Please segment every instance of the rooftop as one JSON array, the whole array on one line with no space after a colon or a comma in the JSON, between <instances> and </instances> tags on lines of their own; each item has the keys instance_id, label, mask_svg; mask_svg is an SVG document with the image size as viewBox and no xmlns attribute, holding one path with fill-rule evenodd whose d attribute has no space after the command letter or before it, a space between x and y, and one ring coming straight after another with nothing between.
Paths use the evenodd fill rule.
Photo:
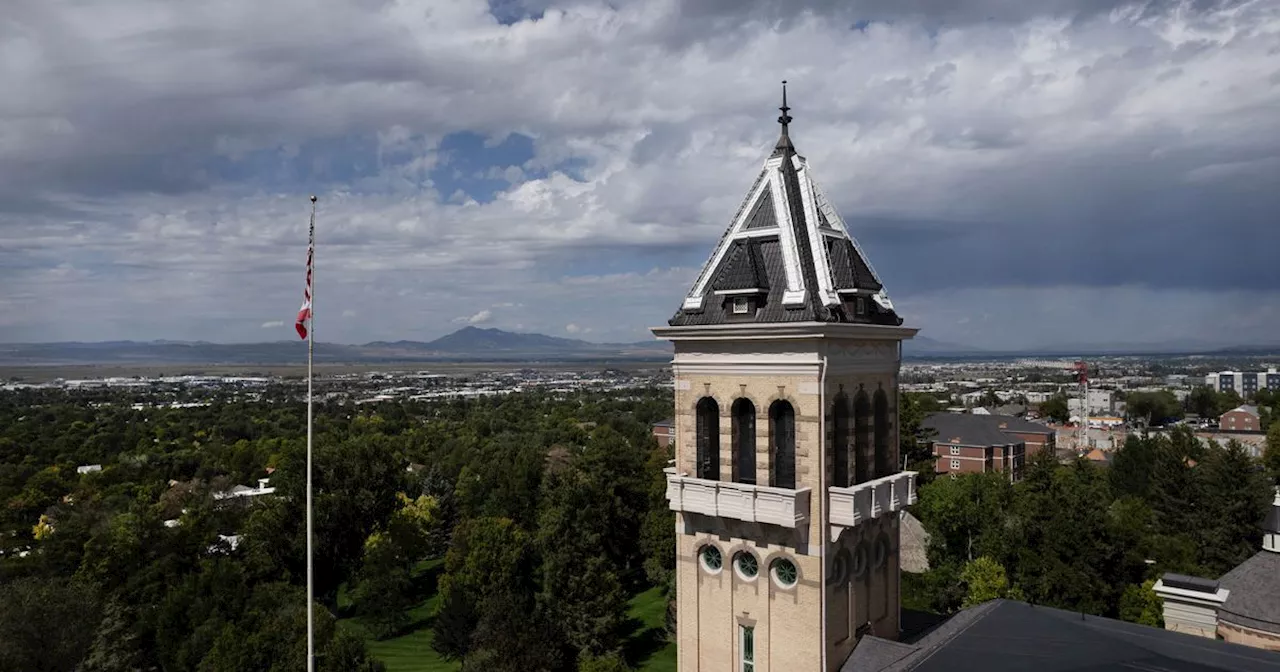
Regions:
<instances>
[{"instance_id":1,"label":"rooftop","mask_svg":"<svg viewBox=\"0 0 1280 672\"><path fill-rule=\"evenodd\" d=\"M1280 671L1280 654L1132 623L1007 600L995 600L958 612L933 629L901 643L865 636L841 668L842 672L912 671L929 672L980 670L987 672L1024 671L1051 672L1083 670L1130 672L1134 670L1268 672Z\"/></svg>"},{"instance_id":2,"label":"rooftop","mask_svg":"<svg viewBox=\"0 0 1280 672\"><path fill-rule=\"evenodd\" d=\"M806 159L797 153L789 134L790 117L784 82L780 138L713 253L676 314L668 321L671 326L700 326L739 323L835 322L902 325L877 274L816 181Z\"/></svg>"}]
</instances>

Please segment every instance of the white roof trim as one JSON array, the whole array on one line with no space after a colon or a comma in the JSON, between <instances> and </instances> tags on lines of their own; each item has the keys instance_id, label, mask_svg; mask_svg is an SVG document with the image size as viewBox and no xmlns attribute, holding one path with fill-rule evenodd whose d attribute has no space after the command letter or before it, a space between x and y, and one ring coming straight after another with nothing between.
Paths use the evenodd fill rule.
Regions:
<instances>
[{"instance_id":1,"label":"white roof trim","mask_svg":"<svg viewBox=\"0 0 1280 672\"><path fill-rule=\"evenodd\" d=\"M805 302L805 292L791 215L782 178L782 157L776 157L768 161L769 179L775 213L780 229L780 240L786 279L786 287L783 297L783 305L792 305Z\"/></svg>"},{"instance_id":2,"label":"white roof trim","mask_svg":"<svg viewBox=\"0 0 1280 672\"><path fill-rule=\"evenodd\" d=\"M813 189L813 181L806 166L797 158L799 164L798 175L802 203L806 218L811 224L807 229L812 256L816 266L815 273L818 284L817 290L824 305L831 306L841 303L834 290L834 281L832 277L831 266L824 239L820 232L820 226Z\"/></svg>"},{"instance_id":3,"label":"white roof trim","mask_svg":"<svg viewBox=\"0 0 1280 672\"><path fill-rule=\"evenodd\" d=\"M731 224L722 237L718 246L707 263L703 268L697 281L683 303L683 309L699 309L702 304L702 298L711 279L711 275L720 264L732 243L735 239L763 235L775 235L775 229L762 229L763 233L755 233L756 230L744 231L743 227L749 218L762 195L770 185L769 163L767 160L757 177L756 183Z\"/></svg>"},{"instance_id":4,"label":"white roof trim","mask_svg":"<svg viewBox=\"0 0 1280 672\"><path fill-rule=\"evenodd\" d=\"M715 290L713 294L721 296L726 296L747 295L764 293L767 291L762 288L746 288L742 289L722 290Z\"/></svg>"}]
</instances>

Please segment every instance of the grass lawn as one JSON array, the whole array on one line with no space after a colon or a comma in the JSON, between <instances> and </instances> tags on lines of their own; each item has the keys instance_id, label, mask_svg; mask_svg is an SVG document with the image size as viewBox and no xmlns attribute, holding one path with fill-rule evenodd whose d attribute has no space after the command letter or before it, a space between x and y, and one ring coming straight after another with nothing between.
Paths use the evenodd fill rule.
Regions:
<instances>
[{"instance_id":1,"label":"grass lawn","mask_svg":"<svg viewBox=\"0 0 1280 672\"><path fill-rule=\"evenodd\" d=\"M432 616L439 601L435 586L443 567L440 558L421 563L415 567L413 573L415 584L422 589L423 600L409 610L410 624L400 636L379 641L368 636L359 617L341 618L341 625L365 634L371 655L386 665L388 672L455 672L461 666L442 660L432 648ZM644 672L672 672L676 670L675 645L664 639L665 602L659 589L654 588L634 596L630 601L627 624L628 635L624 645L624 652L633 666ZM349 602L343 590L339 596L339 612L349 611Z\"/></svg>"}]
</instances>

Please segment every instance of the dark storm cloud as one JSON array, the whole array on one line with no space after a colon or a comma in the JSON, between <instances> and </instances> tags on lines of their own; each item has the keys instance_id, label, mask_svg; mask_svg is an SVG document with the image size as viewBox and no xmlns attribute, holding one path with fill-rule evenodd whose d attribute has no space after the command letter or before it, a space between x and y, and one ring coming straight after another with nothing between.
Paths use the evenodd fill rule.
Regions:
<instances>
[{"instance_id":1,"label":"dark storm cloud","mask_svg":"<svg viewBox=\"0 0 1280 672\"><path fill-rule=\"evenodd\" d=\"M489 325L561 332L568 327L632 333L668 316L719 238L777 136L777 79L791 79L795 139L898 302L957 321L988 300L1015 306L981 328L1016 337L1022 313L1050 301L1094 303L1127 286L1123 309L1147 305L1142 322L1192 306L1251 306L1280 288L1275 272L1280 148L1280 6L1258 1L1224 13L1203 2L1176 12L1168 1L1121 8L1115 2L889 2L621 2L294 0L167 5L133 0L63 5L17 0L0 20L0 90L19 93L0 100L0 342L21 333L100 338L85 325L111 323L111 337L189 336L194 315L234 315L201 338L249 341L296 310L308 193L320 191L324 301L355 316L327 333L355 341L402 337L491 311ZM1280 327L1280 314L1247 311L1258 333ZM109 316L149 314L137 327ZM502 141L521 137L519 153Z\"/></svg>"}]
</instances>

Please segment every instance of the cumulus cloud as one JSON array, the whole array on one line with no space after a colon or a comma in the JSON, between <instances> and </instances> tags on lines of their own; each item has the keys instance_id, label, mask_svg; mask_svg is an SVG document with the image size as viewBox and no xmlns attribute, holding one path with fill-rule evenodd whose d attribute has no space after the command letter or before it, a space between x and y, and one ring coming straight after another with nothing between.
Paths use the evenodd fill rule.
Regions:
<instances>
[{"instance_id":1,"label":"cumulus cloud","mask_svg":"<svg viewBox=\"0 0 1280 672\"><path fill-rule=\"evenodd\" d=\"M325 339L349 341L434 337L471 320L557 333L569 316L589 315L599 338L637 340L669 317L719 237L776 137L777 79L790 79L795 140L876 266L904 317L931 330L972 315L958 341L1043 340L1030 320L1038 301L1106 301L1110 293L1131 297L1116 315L1088 309L1062 324L1064 340L1140 336L1153 314L1186 315L1186 305L1280 303L1280 280L1274 271L1280 201L1280 5L1262 0L1128 3L1111 0L909 0L895 1L565 0L458 1L432 6L340 0L216 3L161 12L138 0L70 8L19 0L0 25L0 88L19 92L0 106L0 340L127 338L245 339L244 314L291 315L300 297L310 192L320 195L316 263L317 315L362 314L324 327ZM478 166L447 140L474 133ZM1179 327L1187 339L1222 328L1199 319ZM1280 315L1253 310L1259 329L1280 333ZM1001 300L1029 311L989 310Z\"/></svg>"},{"instance_id":2,"label":"cumulus cloud","mask_svg":"<svg viewBox=\"0 0 1280 672\"><path fill-rule=\"evenodd\" d=\"M488 322L493 318L492 310L484 309L470 316L461 316L453 319L452 322L456 324L464 324L473 325L482 324Z\"/></svg>"}]
</instances>

